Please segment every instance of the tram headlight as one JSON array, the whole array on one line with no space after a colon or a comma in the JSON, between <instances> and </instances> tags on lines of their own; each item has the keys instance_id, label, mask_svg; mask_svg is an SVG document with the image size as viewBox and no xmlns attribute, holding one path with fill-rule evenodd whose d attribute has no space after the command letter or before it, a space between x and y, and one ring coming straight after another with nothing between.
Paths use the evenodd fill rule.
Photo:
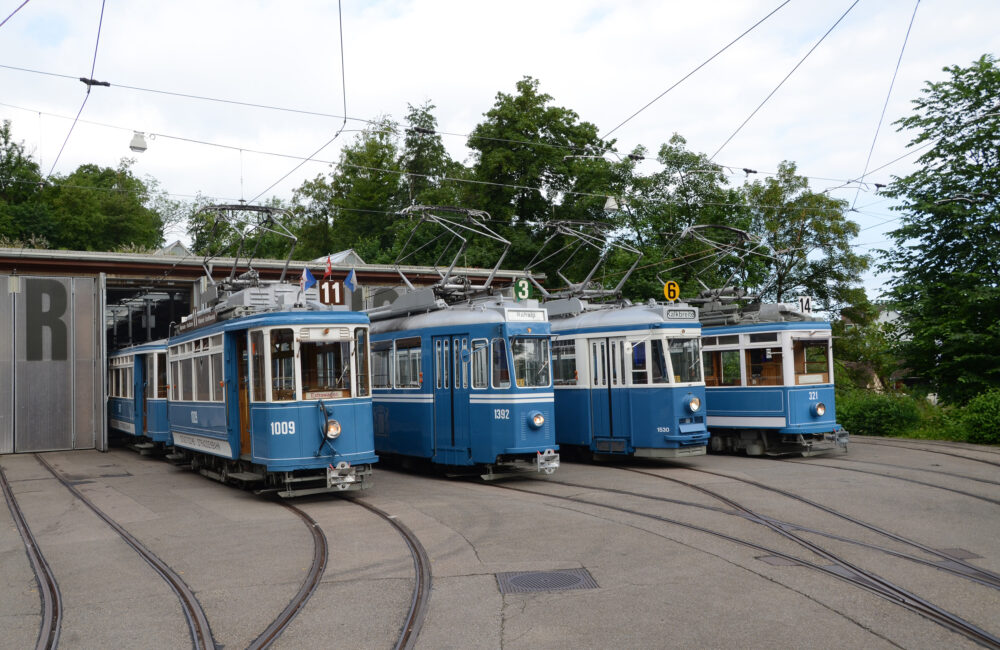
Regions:
<instances>
[{"instance_id":1,"label":"tram headlight","mask_svg":"<svg viewBox=\"0 0 1000 650\"><path fill-rule=\"evenodd\" d=\"M694 397L689 400L687 405L688 409L692 412L696 412L700 409L701 401L699 397Z\"/></svg>"},{"instance_id":2,"label":"tram headlight","mask_svg":"<svg viewBox=\"0 0 1000 650\"><path fill-rule=\"evenodd\" d=\"M817 417L821 417L825 415L826 411L826 406L821 402L816 402L812 407L812 411L813 415Z\"/></svg>"},{"instance_id":3,"label":"tram headlight","mask_svg":"<svg viewBox=\"0 0 1000 650\"><path fill-rule=\"evenodd\" d=\"M340 423L337 420L331 419L326 422L326 436L328 440L333 440L339 437L342 431Z\"/></svg>"},{"instance_id":4,"label":"tram headlight","mask_svg":"<svg viewBox=\"0 0 1000 650\"><path fill-rule=\"evenodd\" d=\"M542 427L545 422L545 417L541 412L535 411L529 414L529 423L532 428L538 429Z\"/></svg>"}]
</instances>

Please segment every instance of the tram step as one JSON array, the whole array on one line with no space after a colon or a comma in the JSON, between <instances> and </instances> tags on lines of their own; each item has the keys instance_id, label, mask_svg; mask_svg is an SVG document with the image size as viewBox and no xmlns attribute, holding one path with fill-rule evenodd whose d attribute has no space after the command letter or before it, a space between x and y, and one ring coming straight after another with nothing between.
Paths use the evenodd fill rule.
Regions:
<instances>
[{"instance_id":1,"label":"tram step","mask_svg":"<svg viewBox=\"0 0 1000 650\"><path fill-rule=\"evenodd\" d=\"M155 451L155 445L151 443L137 443L129 445L129 448L135 451L141 455L152 455Z\"/></svg>"},{"instance_id":2,"label":"tram step","mask_svg":"<svg viewBox=\"0 0 1000 650\"><path fill-rule=\"evenodd\" d=\"M263 481L264 477L263 475L250 472L238 472L229 474L229 478L242 481L255 482Z\"/></svg>"},{"instance_id":3,"label":"tram step","mask_svg":"<svg viewBox=\"0 0 1000 650\"><path fill-rule=\"evenodd\" d=\"M176 464L182 464L189 459L185 455L181 453L169 453L164 458L169 461Z\"/></svg>"}]
</instances>

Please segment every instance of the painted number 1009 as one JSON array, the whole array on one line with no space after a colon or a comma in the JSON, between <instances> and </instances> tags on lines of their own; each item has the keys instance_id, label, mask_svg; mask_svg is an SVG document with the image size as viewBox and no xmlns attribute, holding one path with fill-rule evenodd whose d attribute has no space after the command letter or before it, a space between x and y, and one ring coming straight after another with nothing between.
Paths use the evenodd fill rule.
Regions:
<instances>
[{"instance_id":1,"label":"painted number 1009","mask_svg":"<svg viewBox=\"0 0 1000 650\"><path fill-rule=\"evenodd\" d=\"M510 409L494 409L494 420L510 420Z\"/></svg>"},{"instance_id":2,"label":"painted number 1009","mask_svg":"<svg viewBox=\"0 0 1000 650\"><path fill-rule=\"evenodd\" d=\"M277 421L270 424L271 435L295 435L295 421Z\"/></svg>"}]
</instances>

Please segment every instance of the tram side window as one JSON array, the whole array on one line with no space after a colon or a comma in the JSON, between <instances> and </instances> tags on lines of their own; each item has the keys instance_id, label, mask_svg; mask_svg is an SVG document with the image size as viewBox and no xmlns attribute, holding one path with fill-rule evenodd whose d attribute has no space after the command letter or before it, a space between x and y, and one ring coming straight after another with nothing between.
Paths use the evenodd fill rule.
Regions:
<instances>
[{"instance_id":1,"label":"tram side window","mask_svg":"<svg viewBox=\"0 0 1000 650\"><path fill-rule=\"evenodd\" d=\"M657 384L670 383L669 374L669 367L664 349L664 341L661 339L654 339L650 341L651 347L651 357L650 362L652 374L652 383Z\"/></svg>"},{"instance_id":2,"label":"tram side window","mask_svg":"<svg viewBox=\"0 0 1000 650\"><path fill-rule=\"evenodd\" d=\"M254 331L250 333L251 347L251 359L253 383L253 399L256 401L265 401L264 383L265 379L265 368L263 338L263 333L260 331Z\"/></svg>"},{"instance_id":3,"label":"tram side window","mask_svg":"<svg viewBox=\"0 0 1000 650\"><path fill-rule=\"evenodd\" d=\"M351 396L350 341L335 341L333 342L302 342L300 346L302 369L303 394L305 399L330 398L346 398Z\"/></svg>"},{"instance_id":4,"label":"tram side window","mask_svg":"<svg viewBox=\"0 0 1000 650\"><path fill-rule=\"evenodd\" d=\"M510 388L510 375L506 347L506 343L504 339L493 339L492 344L492 375L494 388Z\"/></svg>"},{"instance_id":5,"label":"tram side window","mask_svg":"<svg viewBox=\"0 0 1000 650\"><path fill-rule=\"evenodd\" d=\"M705 381L707 386L741 386L740 363L739 350L722 350L722 351L703 352L703 362L705 370Z\"/></svg>"},{"instance_id":6,"label":"tram side window","mask_svg":"<svg viewBox=\"0 0 1000 650\"><path fill-rule=\"evenodd\" d=\"M806 384L829 383L830 379L829 370L828 344L826 340L821 341L794 341L794 365L797 384Z\"/></svg>"},{"instance_id":7,"label":"tram side window","mask_svg":"<svg viewBox=\"0 0 1000 650\"><path fill-rule=\"evenodd\" d=\"M553 380L555 385L576 385L578 382L578 374L576 358L576 342L573 340L565 340L561 341L554 341L552 346L553 368Z\"/></svg>"},{"instance_id":8,"label":"tram side window","mask_svg":"<svg viewBox=\"0 0 1000 650\"><path fill-rule=\"evenodd\" d=\"M360 328L356 330L355 342L355 346L357 362L357 396L361 397L365 397L369 395L369 373L368 350L368 333L367 329Z\"/></svg>"},{"instance_id":9,"label":"tram side window","mask_svg":"<svg viewBox=\"0 0 1000 650\"><path fill-rule=\"evenodd\" d=\"M488 385L488 367L489 361L488 342L485 340L474 340L472 343L472 389L485 389Z\"/></svg>"},{"instance_id":10,"label":"tram side window","mask_svg":"<svg viewBox=\"0 0 1000 650\"><path fill-rule=\"evenodd\" d=\"M211 398L211 389L209 372L210 364L210 359L206 354L195 358L196 387L196 401L209 401Z\"/></svg>"},{"instance_id":11,"label":"tram side window","mask_svg":"<svg viewBox=\"0 0 1000 650\"><path fill-rule=\"evenodd\" d=\"M641 341L632 343L632 385L646 384L649 382L648 375L647 352L647 345L646 341Z\"/></svg>"},{"instance_id":12,"label":"tram side window","mask_svg":"<svg viewBox=\"0 0 1000 650\"><path fill-rule=\"evenodd\" d=\"M170 391L170 399L177 402L180 398L180 393L179 382L180 380L179 361L171 361L170 366L170 374L171 378Z\"/></svg>"},{"instance_id":13,"label":"tram side window","mask_svg":"<svg viewBox=\"0 0 1000 650\"><path fill-rule=\"evenodd\" d=\"M192 363L192 359L188 358L180 361L180 374L182 379L181 384L181 399L184 401L192 401L193 397L193 386Z\"/></svg>"},{"instance_id":14,"label":"tram side window","mask_svg":"<svg viewBox=\"0 0 1000 650\"><path fill-rule=\"evenodd\" d=\"M374 388L391 388L391 351L392 345L391 341L381 341L372 343L372 379Z\"/></svg>"},{"instance_id":15,"label":"tram side window","mask_svg":"<svg viewBox=\"0 0 1000 650\"><path fill-rule=\"evenodd\" d=\"M224 379L222 365L222 353L216 353L211 355L212 385L212 391L211 400L219 402L224 401Z\"/></svg>"},{"instance_id":16,"label":"tram side window","mask_svg":"<svg viewBox=\"0 0 1000 650\"><path fill-rule=\"evenodd\" d=\"M289 401L295 399L294 356L294 336L292 330L288 328L281 328L270 331L271 374L271 401Z\"/></svg>"},{"instance_id":17,"label":"tram side window","mask_svg":"<svg viewBox=\"0 0 1000 650\"><path fill-rule=\"evenodd\" d=\"M421 388L421 350L419 336L396 340L396 368L397 388Z\"/></svg>"},{"instance_id":18,"label":"tram side window","mask_svg":"<svg viewBox=\"0 0 1000 650\"><path fill-rule=\"evenodd\" d=\"M746 350L746 362L748 370L750 385L778 386L783 385L782 372L782 354L779 348L756 348Z\"/></svg>"},{"instance_id":19,"label":"tram side window","mask_svg":"<svg viewBox=\"0 0 1000 650\"><path fill-rule=\"evenodd\" d=\"M156 397L162 399L166 399L168 387L167 376L167 369L166 354L161 352L156 354Z\"/></svg>"}]
</instances>

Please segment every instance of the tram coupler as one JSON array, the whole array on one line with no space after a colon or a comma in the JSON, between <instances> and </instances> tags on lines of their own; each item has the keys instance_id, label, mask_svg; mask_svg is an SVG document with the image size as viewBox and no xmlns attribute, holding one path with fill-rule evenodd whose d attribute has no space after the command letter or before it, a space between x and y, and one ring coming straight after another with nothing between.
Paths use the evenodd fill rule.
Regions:
<instances>
[{"instance_id":1,"label":"tram coupler","mask_svg":"<svg viewBox=\"0 0 1000 650\"><path fill-rule=\"evenodd\" d=\"M547 449L543 452L539 451L536 456L536 471L551 474L560 466L560 457L558 453L551 449Z\"/></svg>"}]
</instances>

